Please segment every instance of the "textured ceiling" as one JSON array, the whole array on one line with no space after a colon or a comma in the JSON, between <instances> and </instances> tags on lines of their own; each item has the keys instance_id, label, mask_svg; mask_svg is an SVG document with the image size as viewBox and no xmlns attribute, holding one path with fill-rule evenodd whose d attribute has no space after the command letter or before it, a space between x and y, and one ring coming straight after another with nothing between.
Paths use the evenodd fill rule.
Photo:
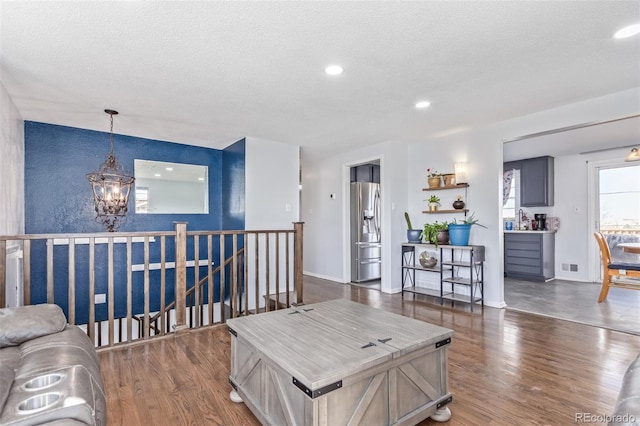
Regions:
<instances>
[{"instance_id":1,"label":"textured ceiling","mask_svg":"<svg viewBox=\"0 0 640 426\"><path fill-rule=\"evenodd\" d=\"M102 112L106 107L120 110L114 124L116 133L219 148L246 136L301 145L305 151L320 155L386 141L417 142L436 134L507 119L640 86L640 37L613 41L611 34L622 26L640 21L640 1L630 1L314 2L176 2L142 1L69 2L1 1L0 78L25 119L91 129L108 131L108 116ZM327 76L322 69L333 62L344 66L342 76ZM418 99L429 99L433 106L423 111L412 107Z\"/></svg>"}]
</instances>

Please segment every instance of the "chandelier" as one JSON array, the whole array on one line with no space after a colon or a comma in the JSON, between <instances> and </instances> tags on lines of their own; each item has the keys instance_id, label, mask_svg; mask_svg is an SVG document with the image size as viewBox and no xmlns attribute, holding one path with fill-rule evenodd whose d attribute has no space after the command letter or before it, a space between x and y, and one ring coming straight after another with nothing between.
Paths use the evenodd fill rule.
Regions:
<instances>
[{"instance_id":1,"label":"chandelier","mask_svg":"<svg viewBox=\"0 0 640 426\"><path fill-rule=\"evenodd\" d=\"M99 166L99 170L86 175L92 187L94 204L96 215L96 222L106 225L107 231L112 232L118 229L122 224L126 222L126 215L128 208L128 200L135 178L125 172L122 164L118 163L114 153L113 134L113 116L119 113L114 110L106 109L104 112L110 115L110 151L104 163Z\"/></svg>"}]
</instances>

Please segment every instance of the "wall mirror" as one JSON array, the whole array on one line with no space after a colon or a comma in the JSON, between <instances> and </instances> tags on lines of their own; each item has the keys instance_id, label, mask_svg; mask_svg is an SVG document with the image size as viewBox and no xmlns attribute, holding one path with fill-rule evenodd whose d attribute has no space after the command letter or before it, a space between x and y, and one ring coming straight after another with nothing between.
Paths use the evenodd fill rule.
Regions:
<instances>
[{"instance_id":1,"label":"wall mirror","mask_svg":"<svg viewBox=\"0 0 640 426\"><path fill-rule=\"evenodd\" d=\"M205 214L209 213L208 186L208 166L134 159L135 185L135 214Z\"/></svg>"}]
</instances>

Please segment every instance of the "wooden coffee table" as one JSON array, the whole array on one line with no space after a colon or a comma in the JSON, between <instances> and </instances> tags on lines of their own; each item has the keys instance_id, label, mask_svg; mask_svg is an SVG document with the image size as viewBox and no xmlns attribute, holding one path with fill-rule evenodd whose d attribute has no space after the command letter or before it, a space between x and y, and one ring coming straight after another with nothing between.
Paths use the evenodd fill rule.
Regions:
<instances>
[{"instance_id":1,"label":"wooden coffee table","mask_svg":"<svg viewBox=\"0 0 640 426\"><path fill-rule=\"evenodd\" d=\"M448 329L363 305L344 299L319 303L227 320L231 336L231 358L230 381L233 388L231 399L237 402L244 402L263 424L276 425L413 425L429 417L444 422L452 416L446 405L453 399L448 389L447 366L447 353L453 332Z\"/></svg>"}]
</instances>

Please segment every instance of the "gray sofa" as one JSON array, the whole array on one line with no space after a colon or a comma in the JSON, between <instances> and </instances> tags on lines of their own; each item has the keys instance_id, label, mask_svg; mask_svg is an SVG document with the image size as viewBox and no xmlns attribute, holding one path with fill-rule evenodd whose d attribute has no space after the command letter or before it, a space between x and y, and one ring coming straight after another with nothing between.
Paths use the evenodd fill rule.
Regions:
<instances>
[{"instance_id":1,"label":"gray sofa","mask_svg":"<svg viewBox=\"0 0 640 426\"><path fill-rule=\"evenodd\" d=\"M614 411L609 422L609 426L640 426L640 354L628 368L624 376L622 385Z\"/></svg>"},{"instance_id":2,"label":"gray sofa","mask_svg":"<svg viewBox=\"0 0 640 426\"><path fill-rule=\"evenodd\" d=\"M106 424L106 400L97 357L93 343L81 329L67 324L64 314L57 305L47 304L0 309L0 425L79 425L93 425L100 426Z\"/></svg>"}]
</instances>

